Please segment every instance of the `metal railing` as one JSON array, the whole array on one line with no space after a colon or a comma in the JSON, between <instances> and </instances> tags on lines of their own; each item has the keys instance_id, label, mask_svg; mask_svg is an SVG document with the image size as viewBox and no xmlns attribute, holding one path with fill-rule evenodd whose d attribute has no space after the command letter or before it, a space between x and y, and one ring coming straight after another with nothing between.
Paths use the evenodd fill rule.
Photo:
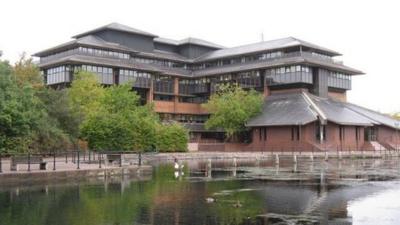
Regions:
<instances>
[{"instance_id":1,"label":"metal railing","mask_svg":"<svg viewBox=\"0 0 400 225\"><path fill-rule=\"evenodd\" d=\"M147 154L139 151L135 152L129 151L78 151L74 150L72 151L62 151L64 152L55 151L43 153L24 153L8 154L0 153L0 173L3 173L8 170L3 168L6 160L9 161L10 167L10 171L12 171L11 168L15 163L15 165L22 164L27 165L27 171L30 172L32 171L31 164L41 164L45 165L45 170L50 170L55 171L59 168L65 169L66 168L70 170L76 169L77 170L81 169L82 165L97 164L99 168L103 168L103 166L109 164L104 160L108 160L108 155L118 156L118 166L121 167L123 166L123 155L137 155L137 158L133 158L131 162L141 167L143 163L143 154ZM73 164L74 166L69 165L67 164ZM92 169L94 167L89 167Z\"/></svg>"}]
</instances>

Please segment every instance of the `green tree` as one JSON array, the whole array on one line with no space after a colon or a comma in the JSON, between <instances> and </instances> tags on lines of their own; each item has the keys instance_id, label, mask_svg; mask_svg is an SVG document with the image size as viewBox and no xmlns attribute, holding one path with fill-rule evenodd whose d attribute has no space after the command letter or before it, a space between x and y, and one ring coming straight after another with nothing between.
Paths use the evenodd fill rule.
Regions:
<instances>
[{"instance_id":1,"label":"green tree","mask_svg":"<svg viewBox=\"0 0 400 225\"><path fill-rule=\"evenodd\" d=\"M44 86L43 79L43 78L40 74L39 68L33 63L33 59L29 57L27 58L25 53L23 53L20 58L15 64L13 68L13 75L15 76L17 84L21 87L27 84L28 84L35 88L40 88Z\"/></svg>"},{"instance_id":2,"label":"green tree","mask_svg":"<svg viewBox=\"0 0 400 225\"><path fill-rule=\"evenodd\" d=\"M206 129L222 128L226 133L228 138L232 138L236 134L245 130L245 123L252 117L260 113L262 109L263 99L262 94L254 90L245 91L237 85L220 85L216 93L211 96L209 101L202 106L212 114L205 124Z\"/></svg>"},{"instance_id":3,"label":"green tree","mask_svg":"<svg viewBox=\"0 0 400 225\"><path fill-rule=\"evenodd\" d=\"M118 86L113 86L105 89L102 97L99 101L98 110L88 115L87 120L82 123L82 137L87 140L90 148L98 150L126 151L139 150L146 150L150 149L155 141L156 126L158 122L158 118L154 114L149 106L139 106L139 97L136 93L132 91L130 85L122 85Z\"/></svg>"},{"instance_id":4,"label":"green tree","mask_svg":"<svg viewBox=\"0 0 400 225\"><path fill-rule=\"evenodd\" d=\"M40 100L35 95L35 91L31 86L27 85L20 87L16 83L13 75L8 72L9 71L8 63L0 62L3 74L0 74L0 151L10 153L27 151L32 139L34 131L38 128L40 119L45 112L40 108Z\"/></svg>"},{"instance_id":5,"label":"green tree","mask_svg":"<svg viewBox=\"0 0 400 225\"><path fill-rule=\"evenodd\" d=\"M188 130L181 125L177 123L172 123L170 124L165 124L158 127L156 139L157 139L157 149L162 152L183 152L187 151L187 145L189 137Z\"/></svg>"},{"instance_id":6,"label":"green tree","mask_svg":"<svg viewBox=\"0 0 400 225\"><path fill-rule=\"evenodd\" d=\"M70 89L68 91L68 95L69 103L72 112L78 114L78 117L83 121L87 117L93 113L98 111L101 103L100 102L104 95L104 88L100 84L95 74L89 72L81 71L76 73Z\"/></svg>"}]
</instances>

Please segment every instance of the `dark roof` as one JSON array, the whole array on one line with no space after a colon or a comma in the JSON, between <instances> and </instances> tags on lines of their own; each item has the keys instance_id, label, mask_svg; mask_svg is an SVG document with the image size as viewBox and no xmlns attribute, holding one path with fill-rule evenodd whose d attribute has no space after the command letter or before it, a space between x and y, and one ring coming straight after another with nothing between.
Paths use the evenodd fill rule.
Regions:
<instances>
[{"instance_id":1,"label":"dark roof","mask_svg":"<svg viewBox=\"0 0 400 225\"><path fill-rule=\"evenodd\" d=\"M194 38L190 37L179 41L179 45L190 44L198 45L202 46L209 47L217 49L224 49L225 47L221 45L217 44L204 40L198 38Z\"/></svg>"},{"instance_id":2,"label":"dark roof","mask_svg":"<svg viewBox=\"0 0 400 225\"><path fill-rule=\"evenodd\" d=\"M368 109L354 104L348 103L346 103L346 107L366 117L371 120L375 124L379 124L387 126L396 129L400 129L400 121L393 118L387 115Z\"/></svg>"},{"instance_id":3,"label":"dark roof","mask_svg":"<svg viewBox=\"0 0 400 225\"><path fill-rule=\"evenodd\" d=\"M265 102L263 106L262 113L249 121L246 126L250 127L265 126L272 126L295 125L303 125L318 120L317 114L310 108L310 106L304 98L301 93L285 93L283 94L275 94L267 97Z\"/></svg>"},{"instance_id":4,"label":"dark roof","mask_svg":"<svg viewBox=\"0 0 400 225\"><path fill-rule=\"evenodd\" d=\"M152 72L156 72L156 73L176 76L183 77L190 77L190 71L178 68L174 68L164 67L154 64L142 63L130 60L131 61L124 60L107 58L101 57L82 55L71 55L69 56L63 57L47 63L40 63L39 67L47 67L56 65L60 64L71 63L80 63L80 64L84 63L96 65L100 65L112 67L118 67L130 69L134 69Z\"/></svg>"},{"instance_id":5,"label":"dark roof","mask_svg":"<svg viewBox=\"0 0 400 225\"><path fill-rule=\"evenodd\" d=\"M330 99L322 98L309 94L308 94L314 103L323 113L328 121L330 121L340 125L347 125L368 126L372 126L374 122L364 116L353 111L346 107L346 103L341 102Z\"/></svg>"},{"instance_id":6,"label":"dark roof","mask_svg":"<svg viewBox=\"0 0 400 225\"><path fill-rule=\"evenodd\" d=\"M288 93L274 94L266 98L261 114L251 119L245 126L251 127L266 126L303 125L317 120L326 121L341 125L367 126L382 125L399 129L399 125L400 121L394 119L386 115L350 103L337 101L330 98L321 98L305 92L299 92L295 93Z\"/></svg>"},{"instance_id":7,"label":"dark roof","mask_svg":"<svg viewBox=\"0 0 400 225\"><path fill-rule=\"evenodd\" d=\"M191 37L180 40L176 40L165 38L164 38L159 37L154 39L155 42L161 43L178 46L180 45L191 44L197 45L214 48L215 49L221 49L225 48L224 46L214 43L201 39L197 38L193 38Z\"/></svg>"},{"instance_id":8,"label":"dark roof","mask_svg":"<svg viewBox=\"0 0 400 225\"><path fill-rule=\"evenodd\" d=\"M253 53L258 52L280 49L296 46L303 46L318 50L335 57L336 56L341 54L337 52L308 42L292 37L285 38L269 41L265 41L246 45L230 48L222 49L215 51L207 53L195 59L199 62L202 61L214 60L213 59L229 57L236 56Z\"/></svg>"},{"instance_id":9,"label":"dark roof","mask_svg":"<svg viewBox=\"0 0 400 225\"><path fill-rule=\"evenodd\" d=\"M95 47L110 49L118 50L128 52L137 52L137 51L119 44L105 41L102 39L96 36L92 35L88 35L62 44L42 51L34 54L33 56L38 56L38 57L47 55L54 52L58 52L62 50L74 47L78 45L92 46Z\"/></svg>"},{"instance_id":10,"label":"dark roof","mask_svg":"<svg viewBox=\"0 0 400 225\"><path fill-rule=\"evenodd\" d=\"M109 24L92 30L73 36L73 38L77 38L91 34L96 33L100 31L107 30L114 30L123 32L128 33L138 34L140 35L153 37L157 37L158 36L151 33L134 28L122 24L116 23L111 23Z\"/></svg>"},{"instance_id":11,"label":"dark roof","mask_svg":"<svg viewBox=\"0 0 400 225\"><path fill-rule=\"evenodd\" d=\"M212 67L204 69L194 71L193 74L195 76L208 76L220 74L230 73L249 70L258 69L269 67L273 67L294 64L305 64L316 65L342 72L352 75L363 74L363 72L344 65L342 64L321 60L303 55L296 56L284 58L278 58L274 60L261 60L244 63L233 64L229 65L216 67Z\"/></svg>"}]
</instances>

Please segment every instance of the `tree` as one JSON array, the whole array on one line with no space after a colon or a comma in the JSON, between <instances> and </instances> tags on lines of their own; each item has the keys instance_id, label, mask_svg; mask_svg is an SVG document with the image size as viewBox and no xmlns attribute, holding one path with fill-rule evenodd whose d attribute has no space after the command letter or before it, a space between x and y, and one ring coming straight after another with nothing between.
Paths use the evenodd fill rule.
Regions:
<instances>
[{"instance_id":1,"label":"tree","mask_svg":"<svg viewBox=\"0 0 400 225\"><path fill-rule=\"evenodd\" d=\"M170 124L166 124L158 127L157 134L157 150L161 151L162 152L173 152L177 151L179 152L183 152L187 151L187 145L189 137L188 130L181 125L177 123L172 123Z\"/></svg>"},{"instance_id":2,"label":"tree","mask_svg":"<svg viewBox=\"0 0 400 225\"><path fill-rule=\"evenodd\" d=\"M87 117L96 112L97 112L100 106L100 101L103 97L105 89L101 86L95 74L89 72L81 71L75 74L75 78L71 85L71 87L68 92L68 97L70 106L72 112L78 114L79 118L83 121Z\"/></svg>"},{"instance_id":3,"label":"tree","mask_svg":"<svg viewBox=\"0 0 400 225\"><path fill-rule=\"evenodd\" d=\"M158 118L154 114L149 106L139 106L139 97L136 93L132 91L130 85L122 85L118 86L112 86L104 90L104 94L99 101L98 109L87 116L87 120L82 123L82 137L88 141L90 148L98 150L127 151L137 150L142 151L150 149L155 141L156 126L158 122Z\"/></svg>"},{"instance_id":4,"label":"tree","mask_svg":"<svg viewBox=\"0 0 400 225\"><path fill-rule=\"evenodd\" d=\"M13 78L14 76L8 72L9 70L7 64L9 63L0 62L3 74L0 74L0 151L9 153L16 152L22 152L27 151L31 142L33 133L38 127L40 118L42 117L45 112L41 109L39 100L35 95L34 89L31 86L27 85L19 87Z\"/></svg>"},{"instance_id":5,"label":"tree","mask_svg":"<svg viewBox=\"0 0 400 225\"><path fill-rule=\"evenodd\" d=\"M221 85L216 93L211 96L209 101L202 105L211 115L205 124L206 129L223 128L228 138L232 138L236 134L245 130L245 123L251 118L261 112L263 101L263 95L253 90L245 91L237 85Z\"/></svg>"},{"instance_id":6,"label":"tree","mask_svg":"<svg viewBox=\"0 0 400 225\"><path fill-rule=\"evenodd\" d=\"M30 58L27 58L25 53L23 53L20 58L15 64L13 68L13 75L15 76L18 86L21 87L27 84L31 85L34 89L39 88L44 87L43 78L40 74L39 68L33 63L33 59L29 57Z\"/></svg>"}]
</instances>

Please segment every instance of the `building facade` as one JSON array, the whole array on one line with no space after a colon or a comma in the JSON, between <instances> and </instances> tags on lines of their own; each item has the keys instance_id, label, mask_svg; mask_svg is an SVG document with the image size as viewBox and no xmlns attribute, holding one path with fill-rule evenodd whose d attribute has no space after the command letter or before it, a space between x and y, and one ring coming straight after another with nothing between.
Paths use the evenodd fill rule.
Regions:
<instances>
[{"instance_id":1,"label":"building facade","mask_svg":"<svg viewBox=\"0 0 400 225\"><path fill-rule=\"evenodd\" d=\"M39 65L47 85L56 88L68 87L73 79L74 73L81 70L95 73L101 83L105 86L129 83L141 97L143 104L151 102L162 120L172 120L181 122L191 130L191 140L199 150L208 150L209 146L201 143L220 142L225 138L222 130L205 130L203 124L210 115L201 106L222 83L235 83L246 89L254 89L263 93L266 97L263 113L250 120L247 125L251 133L251 143L239 145L242 150L272 151L277 150L305 150L364 149L395 149L399 143L398 131L400 126L397 121L385 115L348 103L346 99L346 92L351 89L351 76L362 75L361 71L347 66L334 59L341 53L292 37L229 48L197 38L189 38L178 41L159 37L153 34L116 23L108 25L74 36L72 41L34 54L41 59ZM237 147L233 146L222 148L229 151Z\"/></svg>"}]
</instances>

